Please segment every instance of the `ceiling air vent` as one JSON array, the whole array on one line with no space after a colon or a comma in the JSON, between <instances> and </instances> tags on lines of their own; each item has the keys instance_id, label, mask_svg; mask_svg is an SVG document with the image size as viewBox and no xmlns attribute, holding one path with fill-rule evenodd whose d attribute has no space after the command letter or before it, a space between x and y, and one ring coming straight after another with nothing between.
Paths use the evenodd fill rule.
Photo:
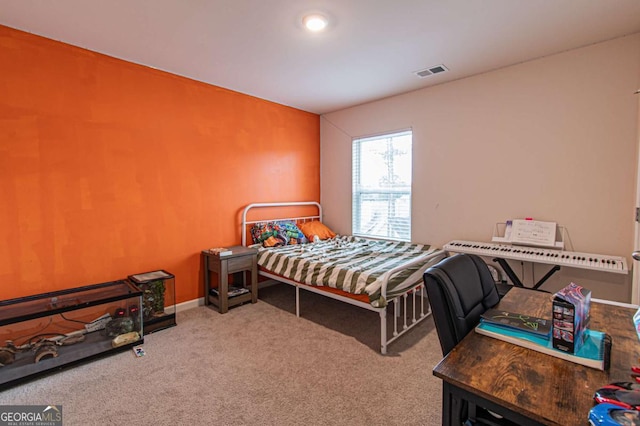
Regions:
<instances>
[{"instance_id":1,"label":"ceiling air vent","mask_svg":"<svg viewBox=\"0 0 640 426\"><path fill-rule=\"evenodd\" d=\"M436 74L448 71L448 68L441 64L439 65L434 66L418 71L414 73L421 78L427 77Z\"/></svg>"}]
</instances>

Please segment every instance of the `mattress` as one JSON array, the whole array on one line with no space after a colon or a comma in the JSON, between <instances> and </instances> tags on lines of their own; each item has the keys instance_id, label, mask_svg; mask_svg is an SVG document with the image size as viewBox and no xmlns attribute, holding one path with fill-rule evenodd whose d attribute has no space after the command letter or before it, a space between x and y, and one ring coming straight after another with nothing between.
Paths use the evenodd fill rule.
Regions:
<instances>
[{"instance_id":1,"label":"mattress","mask_svg":"<svg viewBox=\"0 0 640 426\"><path fill-rule=\"evenodd\" d=\"M367 296L370 304L375 307L385 307L388 301L422 281L422 275L430 259L430 255L439 251L427 245L390 241L374 240L351 236L339 236L332 239L312 243L271 248L260 248L258 254L258 264L265 270L302 284L334 288L351 294ZM386 273L395 267L401 271L389 278ZM386 293L382 292L386 281ZM407 263L412 265L403 268Z\"/></svg>"}]
</instances>

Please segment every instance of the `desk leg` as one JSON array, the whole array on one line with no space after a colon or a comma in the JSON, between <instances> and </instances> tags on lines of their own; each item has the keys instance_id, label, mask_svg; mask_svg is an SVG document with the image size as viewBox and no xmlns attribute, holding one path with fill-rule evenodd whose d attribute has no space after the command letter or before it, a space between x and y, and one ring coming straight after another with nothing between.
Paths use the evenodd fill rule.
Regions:
<instances>
[{"instance_id":1,"label":"desk leg","mask_svg":"<svg viewBox=\"0 0 640 426\"><path fill-rule=\"evenodd\" d=\"M463 405L467 403L460 396L455 394L455 388L446 382L443 382L442 405L442 426L460 425L468 419L462 417L466 412L463 413Z\"/></svg>"},{"instance_id":2,"label":"desk leg","mask_svg":"<svg viewBox=\"0 0 640 426\"><path fill-rule=\"evenodd\" d=\"M451 404L453 396L451 392L450 393L450 388L447 382L443 382L442 403L442 426L448 426L452 425L451 418Z\"/></svg>"}]
</instances>

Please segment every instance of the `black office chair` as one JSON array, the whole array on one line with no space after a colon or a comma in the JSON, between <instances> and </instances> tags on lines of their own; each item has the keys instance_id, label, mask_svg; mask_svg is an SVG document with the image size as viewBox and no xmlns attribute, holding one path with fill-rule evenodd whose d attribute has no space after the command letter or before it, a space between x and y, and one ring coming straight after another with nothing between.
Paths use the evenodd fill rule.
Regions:
<instances>
[{"instance_id":1,"label":"black office chair","mask_svg":"<svg viewBox=\"0 0 640 426\"><path fill-rule=\"evenodd\" d=\"M480 321L481 314L498 303L500 299L494 280L486 264L480 257L470 254L459 254L443 260L426 270L423 276L432 313L443 354L447 355ZM457 416L468 425L511 425L512 423L501 418L497 418L486 410L467 403L463 401L453 401L454 418Z\"/></svg>"}]
</instances>

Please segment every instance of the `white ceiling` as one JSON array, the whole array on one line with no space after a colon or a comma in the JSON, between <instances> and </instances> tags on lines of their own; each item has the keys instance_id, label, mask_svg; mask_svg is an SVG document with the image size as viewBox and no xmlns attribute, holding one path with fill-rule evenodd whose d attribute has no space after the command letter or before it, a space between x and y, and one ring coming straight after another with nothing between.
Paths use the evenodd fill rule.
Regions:
<instances>
[{"instance_id":1,"label":"white ceiling","mask_svg":"<svg viewBox=\"0 0 640 426\"><path fill-rule=\"evenodd\" d=\"M19 29L123 59L304 110L320 114L476 74L640 31L640 0L46 0L0 0L0 24ZM331 18L329 29L321 34L310 34L301 27L302 17L309 11L321 11ZM413 72L443 63L451 71L421 79Z\"/></svg>"}]
</instances>

